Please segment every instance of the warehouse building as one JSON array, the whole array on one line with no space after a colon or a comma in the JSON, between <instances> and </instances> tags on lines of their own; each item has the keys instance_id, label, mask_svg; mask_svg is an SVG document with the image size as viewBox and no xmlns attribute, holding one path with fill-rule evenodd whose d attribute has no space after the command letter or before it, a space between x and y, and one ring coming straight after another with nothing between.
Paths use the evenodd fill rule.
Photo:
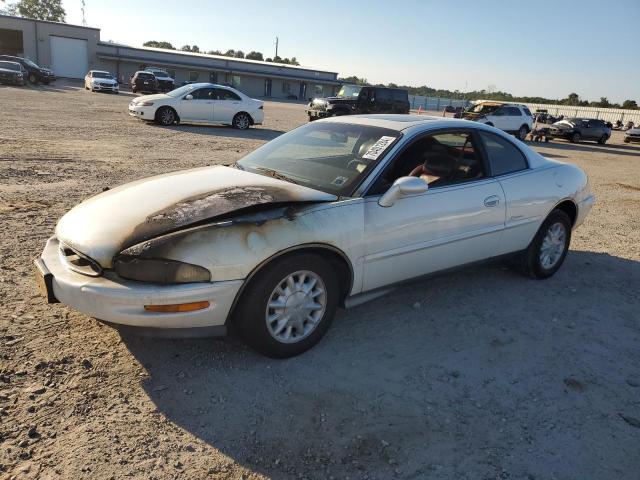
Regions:
<instances>
[{"instance_id":1,"label":"warehouse building","mask_svg":"<svg viewBox=\"0 0 640 480\"><path fill-rule=\"evenodd\" d=\"M100 29L67 24L0 15L0 54L15 55L29 58L39 65L50 68L60 78L83 79L88 70L94 69L107 70L116 76L122 84L127 84L131 75L136 71L149 66L165 68L180 86L185 81L229 84L250 96L307 99L313 97L330 96L335 94L340 83L337 79L337 73L296 66L259 61L144 47L135 47L100 41Z\"/></svg>"}]
</instances>

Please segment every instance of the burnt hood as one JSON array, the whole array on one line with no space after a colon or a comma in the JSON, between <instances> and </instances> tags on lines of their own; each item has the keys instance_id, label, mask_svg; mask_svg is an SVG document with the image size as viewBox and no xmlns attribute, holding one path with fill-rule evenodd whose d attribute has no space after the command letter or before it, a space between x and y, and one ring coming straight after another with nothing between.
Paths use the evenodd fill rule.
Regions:
<instances>
[{"instance_id":1,"label":"burnt hood","mask_svg":"<svg viewBox=\"0 0 640 480\"><path fill-rule=\"evenodd\" d=\"M98 262L104 268L110 268L114 256L124 249L155 237L256 205L335 201L337 196L281 180L229 167L213 166L170 173L132 182L102 193L83 201L61 218L56 227L56 236L63 243Z\"/></svg>"}]
</instances>

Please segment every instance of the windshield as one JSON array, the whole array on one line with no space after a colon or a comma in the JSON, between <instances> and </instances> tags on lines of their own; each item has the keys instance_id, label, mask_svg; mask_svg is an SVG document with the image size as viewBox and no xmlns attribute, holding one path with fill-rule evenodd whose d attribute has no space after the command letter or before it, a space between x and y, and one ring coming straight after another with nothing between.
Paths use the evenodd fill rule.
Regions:
<instances>
[{"instance_id":1,"label":"windshield","mask_svg":"<svg viewBox=\"0 0 640 480\"><path fill-rule=\"evenodd\" d=\"M337 97L358 97L359 94L362 87L361 86L351 85L345 85L343 86L342 86L337 95Z\"/></svg>"},{"instance_id":2,"label":"windshield","mask_svg":"<svg viewBox=\"0 0 640 480\"><path fill-rule=\"evenodd\" d=\"M239 168L289 181L337 195L350 195L353 189L385 155L391 146L401 136L398 131L370 126L319 122L305 125L289 132L264 145L237 162Z\"/></svg>"},{"instance_id":3,"label":"windshield","mask_svg":"<svg viewBox=\"0 0 640 480\"><path fill-rule=\"evenodd\" d=\"M160 78L164 78L168 77L168 73L167 72L160 70L151 69L147 70L149 71L155 75L155 76Z\"/></svg>"},{"instance_id":4,"label":"windshield","mask_svg":"<svg viewBox=\"0 0 640 480\"><path fill-rule=\"evenodd\" d=\"M96 72L94 71L92 75L93 78L97 78L112 79L113 77L112 75L107 72Z\"/></svg>"},{"instance_id":5,"label":"windshield","mask_svg":"<svg viewBox=\"0 0 640 480\"><path fill-rule=\"evenodd\" d=\"M30 66L34 68L40 68L39 66L29 59L27 58L23 58L24 62L28 64Z\"/></svg>"},{"instance_id":6,"label":"windshield","mask_svg":"<svg viewBox=\"0 0 640 480\"><path fill-rule=\"evenodd\" d=\"M187 85L180 87L169 92L166 94L168 95L175 98L182 96L187 94L195 88L194 85Z\"/></svg>"}]
</instances>

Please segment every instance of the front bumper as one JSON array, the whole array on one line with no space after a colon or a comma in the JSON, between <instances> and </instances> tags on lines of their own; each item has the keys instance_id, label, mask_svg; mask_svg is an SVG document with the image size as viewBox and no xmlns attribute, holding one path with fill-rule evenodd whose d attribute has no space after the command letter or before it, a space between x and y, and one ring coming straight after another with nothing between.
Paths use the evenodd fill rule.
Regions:
<instances>
[{"instance_id":1,"label":"front bumper","mask_svg":"<svg viewBox=\"0 0 640 480\"><path fill-rule=\"evenodd\" d=\"M580 226L584 221L587 216L591 210L595 202L595 195L592 193L586 197L578 203L578 214L576 220L574 224L574 229Z\"/></svg>"},{"instance_id":2,"label":"front bumper","mask_svg":"<svg viewBox=\"0 0 640 480\"><path fill-rule=\"evenodd\" d=\"M150 120L150 121L154 120L155 112L154 107L150 106L141 106L130 103L129 106L129 115L132 116L137 117L143 120Z\"/></svg>"},{"instance_id":3,"label":"front bumper","mask_svg":"<svg viewBox=\"0 0 640 480\"><path fill-rule=\"evenodd\" d=\"M116 85L109 85L91 84L91 89L95 91L104 91L119 92L119 87L116 83Z\"/></svg>"},{"instance_id":4,"label":"front bumper","mask_svg":"<svg viewBox=\"0 0 640 480\"><path fill-rule=\"evenodd\" d=\"M115 326L136 327L143 329L173 329L179 336L183 336L188 329L210 329L210 327L220 327L219 331L224 331L224 326L236 296L243 282L239 280L171 285L161 285L127 280L116 276L113 272L108 272L99 277L92 277L72 271L66 265L60 254L59 241L52 236L48 241L40 258L36 260L40 273L44 264L45 272L50 274L43 283L48 283L51 290L49 303L58 301L85 314ZM211 305L205 309L190 312L164 313L146 311L143 305L161 305L186 303L208 301ZM166 336L173 336L169 331Z\"/></svg>"},{"instance_id":5,"label":"front bumper","mask_svg":"<svg viewBox=\"0 0 640 480\"><path fill-rule=\"evenodd\" d=\"M305 111L310 118L326 118L331 116L331 115L328 111L324 110L306 109Z\"/></svg>"}]
</instances>

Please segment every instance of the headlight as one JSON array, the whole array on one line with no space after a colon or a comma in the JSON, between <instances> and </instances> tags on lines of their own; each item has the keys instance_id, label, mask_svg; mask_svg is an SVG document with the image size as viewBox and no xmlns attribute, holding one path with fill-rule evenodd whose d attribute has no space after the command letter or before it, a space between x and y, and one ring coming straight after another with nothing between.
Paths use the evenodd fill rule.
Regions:
<instances>
[{"instance_id":1,"label":"headlight","mask_svg":"<svg viewBox=\"0 0 640 480\"><path fill-rule=\"evenodd\" d=\"M114 268L117 275L123 278L137 281L166 284L205 282L209 282L211 278L209 270L200 266L178 261L166 259L149 259L127 256L119 256L114 263Z\"/></svg>"},{"instance_id":2,"label":"headlight","mask_svg":"<svg viewBox=\"0 0 640 480\"><path fill-rule=\"evenodd\" d=\"M152 106L154 103L151 101L145 101L137 103L138 106Z\"/></svg>"}]
</instances>

